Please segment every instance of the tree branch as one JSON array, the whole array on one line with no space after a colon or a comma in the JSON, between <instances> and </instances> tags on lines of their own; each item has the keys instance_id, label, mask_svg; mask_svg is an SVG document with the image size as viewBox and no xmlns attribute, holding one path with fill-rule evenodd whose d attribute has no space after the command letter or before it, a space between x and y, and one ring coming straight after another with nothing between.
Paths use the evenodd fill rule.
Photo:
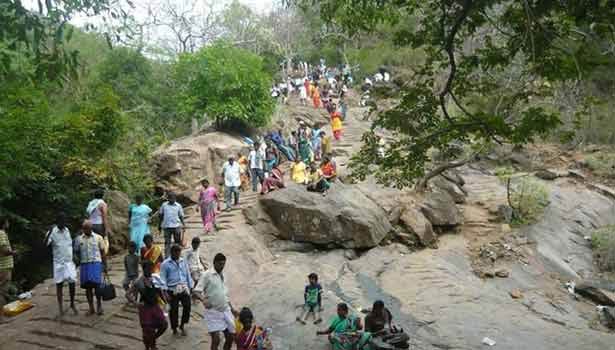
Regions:
<instances>
[{"instance_id":1,"label":"tree branch","mask_svg":"<svg viewBox=\"0 0 615 350\"><path fill-rule=\"evenodd\" d=\"M454 123L448 112L446 105L446 97L451 91L453 81L457 72L457 68L455 59L454 44L455 37L461 26L467 17L473 4L472 0L465 0L449 34L446 35L445 25L446 9L443 1L442 9L443 13L442 24L443 34L446 38L444 44L444 49L448 56L450 69L448 77L444 87L439 94L440 104L445 118L449 120L449 122Z\"/></svg>"},{"instance_id":2,"label":"tree branch","mask_svg":"<svg viewBox=\"0 0 615 350\"><path fill-rule=\"evenodd\" d=\"M424 192L427 188L427 185L430 180L448 170L462 166L466 164L476 157L477 152L466 159L458 161L454 161L445 163L440 165L433 169L429 172L418 182L417 181L416 190L420 192Z\"/></svg>"}]
</instances>

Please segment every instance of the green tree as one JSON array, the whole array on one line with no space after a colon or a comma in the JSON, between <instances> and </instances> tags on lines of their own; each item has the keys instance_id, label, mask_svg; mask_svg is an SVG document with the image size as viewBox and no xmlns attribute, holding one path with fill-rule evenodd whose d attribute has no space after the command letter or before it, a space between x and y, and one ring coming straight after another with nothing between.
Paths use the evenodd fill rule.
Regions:
<instances>
[{"instance_id":1,"label":"green tree","mask_svg":"<svg viewBox=\"0 0 615 350\"><path fill-rule=\"evenodd\" d=\"M273 111L274 103L269 94L269 90L272 82L271 77L264 71L262 59L258 56L246 50L234 47L224 42L219 42L204 48L194 54L182 54L176 66L176 77L178 84L180 108L188 118L205 115L210 119L215 121L217 127L229 126L237 122L252 127L258 127L266 125Z\"/></svg>"},{"instance_id":2,"label":"green tree","mask_svg":"<svg viewBox=\"0 0 615 350\"><path fill-rule=\"evenodd\" d=\"M109 51L102 62L96 68L97 78L104 84L110 85L117 95L121 96L121 104L127 108L132 108L140 104L147 95L152 87L152 68L148 60L140 53L132 49L120 47Z\"/></svg>"},{"instance_id":3,"label":"green tree","mask_svg":"<svg viewBox=\"0 0 615 350\"><path fill-rule=\"evenodd\" d=\"M451 167L464 164L465 159L439 164L430 157L430 150L436 148L443 154L451 153L459 142L479 145L508 142L520 145L530 142L556 129L561 123L558 111L530 101L552 97L555 83L578 80L612 60L612 24L615 19L615 8L610 1L507 1L503 0L481 1L469 0L381 1L345 0L299 1L304 5L319 6L321 14L326 20L341 26L350 32L372 31L382 22L395 24L395 41L398 46L422 51L425 57L410 80L402 86L399 105L377 116L373 127L383 127L396 133L396 140L390 143L382 159L378 156L375 131L365 135L365 145L352 164L354 174L361 179L374 172L380 180L402 186L414 184L420 177L419 187L424 187L428 179Z\"/></svg>"},{"instance_id":4,"label":"green tree","mask_svg":"<svg viewBox=\"0 0 615 350\"><path fill-rule=\"evenodd\" d=\"M122 9L121 2L116 0L72 0L38 1L36 9L29 9L19 0L0 1L0 68L0 81L11 78L16 64L25 61L29 61L33 68L29 73L31 78L40 79L59 80L66 72L75 68L78 64L78 53L67 48L66 44L71 38L75 28L68 23L75 14L100 15L104 17L116 18L127 17L126 12ZM110 33L106 33L107 41L111 44ZM16 51L21 51L22 55L16 56ZM131 1L126 2L131 6Z\"/></svg>"}]
</instances>

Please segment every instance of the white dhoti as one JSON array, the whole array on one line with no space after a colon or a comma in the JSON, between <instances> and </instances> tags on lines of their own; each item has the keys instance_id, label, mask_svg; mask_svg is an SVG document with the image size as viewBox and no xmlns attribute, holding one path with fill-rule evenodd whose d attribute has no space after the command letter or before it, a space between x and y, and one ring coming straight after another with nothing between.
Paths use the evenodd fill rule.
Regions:
<instances>
[{"instance_id":1,"label":"white dhoti","mask_svg":"<svg viewBox=\"0 0 615 350\"><path fill-rule=\"evenodd\" d=\"M54 283L59 284L65 282L71 283L75 283L77 276L75 264L72 261L64 263L54 263L53 270L53 275Z\"/></svg>"},{"instance_id":2,"label":"white dhoti","mask_svg":"<svg viewBox=\"0 0 615 350\"><path fill-rule=\"evenodd\" d=\"M214 333L218 332L227 331L232 334L236 333L235 332L235 320L230 308L228 308L223 312L213 309L205 309L204 315L204 319L209 333Z\"/></svg>"}]
</instances>

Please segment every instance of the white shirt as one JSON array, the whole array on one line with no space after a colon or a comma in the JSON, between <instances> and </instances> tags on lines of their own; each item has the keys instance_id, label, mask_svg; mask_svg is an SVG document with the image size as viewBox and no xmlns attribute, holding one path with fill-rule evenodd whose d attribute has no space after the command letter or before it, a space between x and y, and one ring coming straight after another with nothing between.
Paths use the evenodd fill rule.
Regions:
<instances>
[{"instance_id":1,"label":"white shirt","mask_svg":"<svg viewBox=\"0 0 615 350\"><path fill-rule=\"evenodd\" d=\"M176 228L181 227L181 222L180 217L184 218L183 208L179 203L175 202L173 205L168 202L164 202L159 210L162 212L163 216L162 228Z\"/></svg>"},{"instance_id":2,"label":"white shirt","mask_svg":"<svg viewBox=\"0 0 615 350\"><path fill-rule=\"evenodd\" d=\"M384 75L384 81L387 82L390 80L390 74L387 72L385 72Z\"/></svg>"},{"instance_id":3,"label":"white shirt","mask_svg":"<svg viewBox=\"0 0 615 350\"><path fill-rule=\"evenodd\" d=\"M224 283L224 278L219 274L218 274L214 268L211 268L202 274L199 281L194 290L199 293L203 293L212 309L223 312L229 308L228 290Z\"/></svg>"},{"instance_id":4,"label":"white shirt","mask_svg":"<svg viewBox=\"0 0 615 350\"><path fill-rule=\"evenodd\" d=\"M205 269L200 260L200 247L195 250L191 248L188 248L184 253L184 258L186 262L191 273L197 271L202 273Z\"/></svg>"},{"instance_id":5,"label":"white shirt","mask_svg":"<svg viewBox=\"0 0 615 350\"><path fill-rule=\"evenodd\" d=\"M101 199L93 199L88 205L89 208L91 206L95 208L87 214L89 214L89 219L93 225L98 225L103 224L103 221L101 205L106 205L106 203Z\"/></svg>"},{"instance_id":6,"label":"white shirt","mask_svg":"<svg viewBox=\"0 0 615 350\"><path fill-rule=\"evenodd\" d=\"M383 75L380 73L376 73L374 76L374 80L377 82L382 81L383 79Z\"/></svg>"},{"instance_id":7,"label":"white shirt","mask_svg":"<svg viewBox=\"0 0 615 350\"><path fill-rule=\"evenodd\" d=\"M241 184L240 174L241 172L240 166L238 162L233 162L232 166L228 160L224 165L223 169L225 184L225 186L230 187L239 187Z\"/></svg>"},{"instance_id":8,"label":"white shirt","mask_svg":"<svg viewBox=\"0 0 615 350\"><path fill-rule=\"evenodd\" d=\"M249 155L250 167L252 169L263 169L263 161L265 158L265 154L261 147L258 151L254 150L251 151Z\"/></svg>"},{"instance_id":9,"label":"white shirt","mask_svg":"<svg viewBox=\"0 0 615 350\"><path fill-rule=\"evenodd\" d=\"M54 225L48 238L46 245L52 247L53 261L54 265L60 265L68 263L73 261L73 244L70 232L66 227L61 230L56 226Z\"/></svg>"}]
</instances>

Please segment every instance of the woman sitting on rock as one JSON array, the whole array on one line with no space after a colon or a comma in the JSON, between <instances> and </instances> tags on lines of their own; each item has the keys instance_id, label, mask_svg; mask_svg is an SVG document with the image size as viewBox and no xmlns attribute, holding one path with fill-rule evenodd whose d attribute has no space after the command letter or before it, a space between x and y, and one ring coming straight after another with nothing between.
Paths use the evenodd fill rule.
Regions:
<instances>
[{"instance_id":1,"label":"woman sitting on rock","mask_svg":"<svg viewBox=\"0 0 615 350\"><path fill-rule=\"evenodd\" d=\"M318 331L317 335L329 335L329 340L333 347L333 350L364 350L369 348L369 342L371 338L371 334L368 332L362 332L363 329L360 318L350 314L347 304L343 303L339 303L337 309L337 315L332 321L328 329L324 331Z\"/></svg>"},{"instance_id":2,"label":"woman sitting on rock","mask_svg":"<svg viewBox=\"0 0 615 350\"><path fill-rule=\"evenodd\" d=\"M307 190L311 192L316 192L321 193L325 196L331 185L329 181L324 177L322 171L317 167L315 163L310 164L310 172L308 176L308 183Z\"/></svg>"},{"instance_id":3,"label":"woman sitting on rock","mask_svg":"<svg viewBox=\"0 0 615 350\"><path fill-rule=\"evenodd\" d=\"M336 167L329 157L330 156L325 156L321 165L321 169L322 175L327 181L332 182L336 177L337 176L336 171Z\"/></svg>"},{"instance_id":4,"label":"woman sitting on rock","mask_svg":"<svg viewBox=\"0 0 615 350\"><path fill-rule=\"evenodd\" d=\"M277 164L272 166L273 168L266 179L263 181L262 185L261 194L265 194L276 189L280 189L285 187L283 177L284 179L283 172L279 168Z\"/></svg>"},{"instance_id":5,"label":"woman sitting on rock","mask_svg":"<svg viewBox=\"0 0 615 350\"><path fill-rule=\"evenodd\" d=\"M374 302L371 312L368 313L365 318L365 327L366 331L371 332L373 335L386 333L386 332L391 330L392 326L392 315L390 311L386 308L383 301L379 300Z\"/></svg>"}]
</instances>

